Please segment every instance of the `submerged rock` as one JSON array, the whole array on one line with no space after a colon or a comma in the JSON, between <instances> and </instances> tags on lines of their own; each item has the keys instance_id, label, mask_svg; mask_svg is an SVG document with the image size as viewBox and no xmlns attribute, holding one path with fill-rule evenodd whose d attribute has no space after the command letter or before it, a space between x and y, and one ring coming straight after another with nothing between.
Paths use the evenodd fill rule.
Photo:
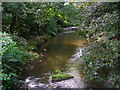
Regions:
<instances>
[{"instance_id":1,"label":"submerged rock","mask_svg":"<svg viewBox=\"0 0 120 90\"><path fill-rule=\"evenodd\" d=\"M59 74L53 74L52 77L52 82L55 82L65 80L69 79L74 78L74 76L67 74L61 73L57 73Z\"/></svg>"}]
</instances>

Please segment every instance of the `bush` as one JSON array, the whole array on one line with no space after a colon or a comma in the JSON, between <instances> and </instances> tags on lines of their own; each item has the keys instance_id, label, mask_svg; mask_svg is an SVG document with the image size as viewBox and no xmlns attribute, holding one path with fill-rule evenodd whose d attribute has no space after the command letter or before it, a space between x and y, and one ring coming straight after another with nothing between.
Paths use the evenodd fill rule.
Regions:
<instances>
[{"instance_id":1,"label":"bush","mask_svg":"<svg viewBox=\"0 0 120 90\"><path fill-rule=\"evenodd\" d=\"M84 70L85 78L92 80L99 81L110 80L110 87L116 87L116 88L120 87L118 81L119 83L119 77L118 77L120 72L119 67L120 62L119 61L119 56L118 51L119 53L118 47L120 47L120 42L116 41L112 41L108 40L109 41L103 42L94 43L90 45L89 46L84 48L83 53L83 54L82 58L85 64ZM113 85L112 83L117 83Z\"/></svg>"},{"instance_id":2,"label":"bush","mask_svg":"<svg viewBox=\"0 0 120 90\"><path fill-rule=\"evenodd\" d=\"M28 52L23 50L16 46L16 42L14 42L11 38L9 34L5 33L2 33L1 31L2 37L0 40L1 43L2 41L2 68L1 73L2 71L2 78L3 82L2 85L3 85L3 89L10 89L14 87L15 89L15 84L16 86L17 82L19 82L19 76L22 70L22 69L25 64L26 63L30 60L32 59L36 59L37 57L38 56L34 53Z\"/></svg>"},{"instance_id":3,"label":"bush","mask_svg":"<svg viewBox=\"0 0 120 90\"><path fill-rule=\"evenodd\" d=\"M109 87L118 88L120 88L120 86L119 79L120 79L119 75L120 71L119 67L120 61L119 62L120 53L119 49L120 47L119 34L118 30L119 26L119 18L118 20L119 14L119 3L103 3L102 2L98 3L88 4L87 7L84 8L83 13L83 21L80 28L83 30L88 31L86 35L88 38L92 40L92 44L89 45L83 49L83 54L82 59L84 63L85 66L83 71L85 75L85 78L91 80L99 81L99 82L107 80L109 81Z\"/></svg>"}]
</instances>

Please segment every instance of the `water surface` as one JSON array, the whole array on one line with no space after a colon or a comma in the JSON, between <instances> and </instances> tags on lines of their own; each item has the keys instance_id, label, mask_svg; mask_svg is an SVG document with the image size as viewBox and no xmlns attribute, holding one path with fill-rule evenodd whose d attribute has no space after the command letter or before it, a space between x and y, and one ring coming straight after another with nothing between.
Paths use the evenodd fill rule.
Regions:
<instances>
[{"instance_id":1,"label":"water surface","mask_svg":"<svg viewBox=\"0 0 120 90\"><path fill-rule=\"evenodd\" d=\"M56 84L63 87L64 88L79 88L94 87L98 87L99 84L99 87L103 87L101 83L99 83L95 84L95 83L90 81L86 82L83 79L83 72L82 74L81 70L83 66L83 62L79 61L77 61L75 60L81 56L82 56L82 50L84 43L88 43L87 42L86 38L82 37L76 37L76 33L75 32L71 32L71 33L66 31L66 32L61 33L57 36L48 42L47 49L47 54L46 58L45 58L40 62L38 62L39 60L31 62L31 70L29 67L24 73L24 79L26 79L26 82L29 82L28 78L32 77L33 78L31 82L38 80L38 83L47 84L53 84L50 86L55 86ZM51 72L56 71L54 70L59 70L63 72L68 73L74 76L74 78L67 80L62 81L60 82L52 83L49 76L50 76ZM34 82L33 84L33 87L36 86Z\"/></svg>"}]
</instances>

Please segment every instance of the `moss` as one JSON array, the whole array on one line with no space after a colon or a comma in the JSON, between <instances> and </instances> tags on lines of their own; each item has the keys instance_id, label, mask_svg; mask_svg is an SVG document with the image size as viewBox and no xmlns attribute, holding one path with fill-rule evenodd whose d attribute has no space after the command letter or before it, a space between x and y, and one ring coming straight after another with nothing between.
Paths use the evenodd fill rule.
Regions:
<instances>
[{"instance_id":1,"label":"moss","mask_svg":"<svg viewBox=\"0 0 120 90\"><path fill-rule=\"evenodd\" d=\"M53 82L60 81L72 78L74 78L74 76L67 74L61 73L57 73L59 74L53 74L52 76L52 80Z\"/></svg>"}]
</instances>

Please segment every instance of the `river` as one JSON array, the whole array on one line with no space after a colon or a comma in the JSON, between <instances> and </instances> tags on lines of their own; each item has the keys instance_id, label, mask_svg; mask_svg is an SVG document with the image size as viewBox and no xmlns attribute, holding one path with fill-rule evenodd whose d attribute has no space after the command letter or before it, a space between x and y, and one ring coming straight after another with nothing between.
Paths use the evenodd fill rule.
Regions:
<instances>
[{"instance_id":1,"label":"river","mask_svg":"<svg viewBox=\"0 0 120 90\"><path fill-rule=\"evenodd\" d=\"M76 32L70 32L66 31L61 33L48 42L47 49L47 53L46 58L42 59L44 60L40 60L32 61L30 64L30 65L32 67L25 70L24 69L23 76L24 85L23 86L30 89L33 88L90 88L96 88L101 87L101 88L105 87L104 83L98 83L91 81L85 81L83 78L83 76L82 69L84 65L82 61L77 59L81 57L79 56L82 56L82 49L84 45L84 43L86 43L88 42L85 37L76 37ZM57 82L52 82L50 76L53 71L56 71L54 70L59 70L65 73L66 73L70 74L74 76L74 78Z\"/></svg>"}]
</instances>

